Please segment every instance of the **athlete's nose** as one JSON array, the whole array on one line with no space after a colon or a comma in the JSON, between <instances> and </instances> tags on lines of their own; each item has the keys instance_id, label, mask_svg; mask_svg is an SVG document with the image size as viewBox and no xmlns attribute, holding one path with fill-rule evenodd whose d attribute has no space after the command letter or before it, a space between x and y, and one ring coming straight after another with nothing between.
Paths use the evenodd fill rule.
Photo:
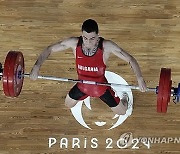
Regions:
<instances>
[{"instance_id":1,"label":"athlete's nose","mask_svg":"<svg viewBox=\"0 0 180 154\"><path fill-rule=\"evenodd\" d=\"M89 40L87 40L87 44L90 45L91 41Z\"/></svg>"},{"instance_id":2,"label":"athlete's nose","mask_svg":"<svg viewBox=\"0 0 180 154\"><path fill-rule=\"evenodd\" d=\"M89 40L86 41L86 46L89 47L91 46L91 41Z\"/></svg>"}]
</instances>

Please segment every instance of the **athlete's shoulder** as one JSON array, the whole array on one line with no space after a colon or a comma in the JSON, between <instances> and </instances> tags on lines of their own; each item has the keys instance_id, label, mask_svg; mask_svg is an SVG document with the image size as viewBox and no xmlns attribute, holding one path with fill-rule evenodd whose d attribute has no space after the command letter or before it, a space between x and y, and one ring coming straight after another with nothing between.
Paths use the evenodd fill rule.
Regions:
<instances>
[{"instance_id":1,"label":"athlete's shoulder","mask_svg":"<svg viewBox=\"0 0 180 154\"><path fill-rule=\"evenodd\" d=\"M80 37L70 37L65 39L60 43L63 44L64 44L71 47L75 47L77 45L79 38Z\"/></svg>"},{"instance_id":2,"label":"athlete's shoulder","mask_svg":"<svg viewBox=\"0 0 180 154\"><path fill-rule=\"evenodd\" d=\"M117 44L110 40L104 39L103 44L104 50L107 51L111 51L111 49L117 47Z\"/></svg>"},{"instance_id":3,"label":"athlete's shoulder","mask_svg":"<svg viewBox=\"0 0 180 154\"><path fill-rule=\"evenodd\" d=\"M116 44L111 40L104 39L103 41L103 45L106 46L112 46Z\"/></svg>"},{"instance_id":4,"label":"athlete's shoulder","mask_svg":"<svg viewBox=\"0 0 180 154\"><path fill-rule=\"evenodd\" d=\"M66 42L73 43L71 44L76 43L77 43L79 39L79 37L70 37L64 40Z\"/></svg>"}]
</instances>

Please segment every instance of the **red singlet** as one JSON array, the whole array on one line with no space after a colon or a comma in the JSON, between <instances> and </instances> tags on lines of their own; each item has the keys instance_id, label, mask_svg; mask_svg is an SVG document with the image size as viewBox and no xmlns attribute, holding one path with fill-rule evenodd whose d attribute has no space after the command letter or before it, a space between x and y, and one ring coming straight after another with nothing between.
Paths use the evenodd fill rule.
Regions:
<instances>
[{"instance_id":1,"label":"red singlet","mask_svg":"<svg viewBox=\"0 0 180 154\"><path fill-rule=\"evenodd\" d=\"M107 83L107 81L105 77L105 72L106 66L103 61L103 41L104 39L100 37L100 42L99 40L98 48L96 52L93 56L87 56L83 53L82 48L82 37L79 37L78 46L77 44L76 51L76 67L78 75L78 79L80 80L84 80ZM80 90L84 93L92 97L99 97L104 94L108 86L91 85L89 84L78 83L77 85Z\"/></svg>"}]
</instances>

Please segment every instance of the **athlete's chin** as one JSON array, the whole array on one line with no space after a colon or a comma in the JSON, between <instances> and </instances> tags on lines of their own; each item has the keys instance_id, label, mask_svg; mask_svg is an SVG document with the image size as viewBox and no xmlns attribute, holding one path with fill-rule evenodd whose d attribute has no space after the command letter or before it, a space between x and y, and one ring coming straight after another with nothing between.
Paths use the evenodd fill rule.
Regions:
<instances>
[{"instance_id":1,"label":"athlete's chin","mask_svg":"<svg viewBox=\"0 0 180 154\"><path fill-rule=\"evenodd\" d=\"M84 46L88 49L91 49L95 47L96 46L92 44L90 45L86 45Z\"/></svg>"},{"instance_id":2,"label":"athlete's chin","mask_svg":"<svg viewBox=\"0 0 180 154\"><path fill-rule=\"evenodd\" d=\"M88 49L91 49L93 47L91 46L84 46Z\"/></svg>"}]
</instances>

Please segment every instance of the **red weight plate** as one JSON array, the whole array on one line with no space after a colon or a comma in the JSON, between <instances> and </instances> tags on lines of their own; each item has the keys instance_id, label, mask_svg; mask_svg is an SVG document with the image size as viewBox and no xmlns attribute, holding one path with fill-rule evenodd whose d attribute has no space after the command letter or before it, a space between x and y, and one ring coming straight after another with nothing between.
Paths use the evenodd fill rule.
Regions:
<instances>
[{"instance_id":1,"label":"red weight plate","mask_svg":"<svg viewBox=\"0 0 180 154\"><path fill-rule=\"evenodd\" d=\"M162 108L162 112L164 113L168 112L167 111L168 104L170 100L171 90L171 70L170 69L166 69L166 75L164 81L163 95Z\"/></svg>"},{"instance_id":2,"label":"red weight plate","mask_svg":"<svg viewBox=\"0 0 180 154\"><path fill-rule=\"evenodd\" d=\"M9 93L11 97L17 97L20 93L22 88L24 76L23 78L22 74L24 74L24 60L23 56L21 52L14 52L14 56L11 57L11 60L9 64L10 65L8 81Z\"/></svg>"},{"instance_id":3,"label":"red weight plate","mask_svg":"<svg viewBox=\"0 0 180 154\"><path fill-rule=\"evenodd\" d=\"M159 87L158 102L158 112L167 112L168 100L170 100L169 95L170 95L170 91L171 87L170 88L170 83L171 79L170 81L171 75L170 70L168 69L163 68L162 70L161 68L160 83L159 85L160 89Z\"/></svg>"},{"instance_id":4,"label":"red weight plate","mask_svg":"<svg viewBox=\"0 0 180 154\"><path fill-rule=\"evenodd\" d=\"M11 51L7 54L12 56L10 57L9 61L8 78L7 83L9 92L9 96L12 97L17 97L20 93L22 88L23 82L24 77L23 76L22 74L24 74L24 61L23 54L20 52L15 51Z\"/></svg>"},{"instance_id":5,"label":"red weight plate","mask_svg":"<svg viewBox=\"0 0 180 154\"><path fill-rule=\"evenodd\" d=\"M16 82L14 86L16 97L19 95L22 89L24 78L24 66L25 68L24 63L24 58L22 53L20 51L17 57L16 63L16 67L17 65L15 72L16 76L15 80Z\"/></svg>"},{"instance_id":6,"label":"red weight plate","mask_svg":"<svg viewBox=\"0 0 180 154\"><path fill-rule=\"evenodd\" d=\"M2 77L3 83L3 89L4 93L6 96L10 96L9 92L8 81L9 66L9 64L12 54L13 53L9 52L6 57L4 65L3 74L3 79Z\"/></svg>"},{"instance_id":7,"label":"red weight plate","mask_svg":"<svg viewBox=\"0 0 180 154\"><path fill-rule=\"evenodd\" d=\"M165 70L163 67L161 70L160 76L158 89L157 100L157 112L161 112L162 105L162 101L163 89L165 74Z\"/></svg>"},{"instance_id":8,"label":"red weight plate","mask_svg":"<svg viewBox=\"0 0 180 154\"><path fill-rule=\"evenodd\" d=\"M170 101L171 94L172 84L172 80L170 80L170 92L168 98L168 104Z\"/></svg>"},{"instance_id":9,"label":"red weight plate","mask_svg":"<svg viewBox=\"0 0 180 154\"><path fill-rule=\"evenodd\" d=\"M167 110L168 102L170 101L171 89L171 82L172 84L171 77L171 71L170 69L162 68L161 70L159 84L158 90L157 101L157 112L165 112L163 113L167 112Z\"/></svg>"}]
</instances>

